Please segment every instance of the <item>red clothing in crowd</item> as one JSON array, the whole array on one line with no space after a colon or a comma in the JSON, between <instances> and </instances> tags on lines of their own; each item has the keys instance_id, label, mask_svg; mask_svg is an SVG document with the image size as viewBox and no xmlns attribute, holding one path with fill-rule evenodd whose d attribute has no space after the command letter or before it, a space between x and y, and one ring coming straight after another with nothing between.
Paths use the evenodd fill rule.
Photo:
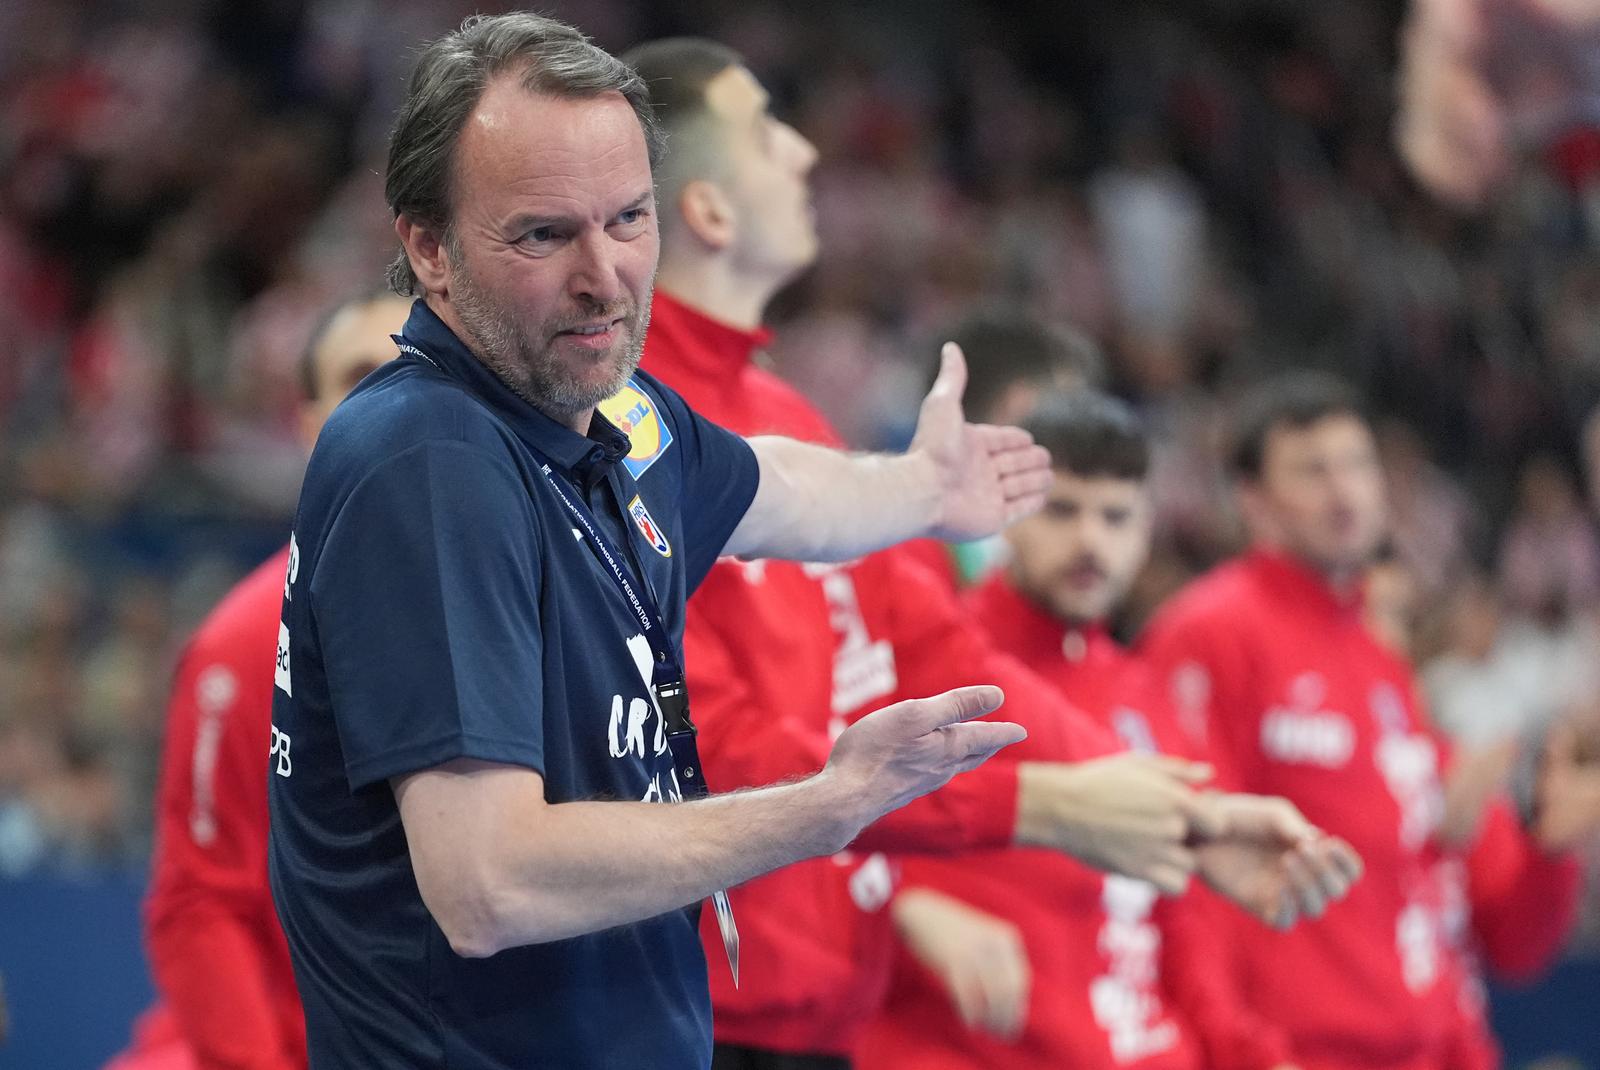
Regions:
<instances>
[{"instance_id":1,"label":"red clothing in crowd","mask_svg":"<svg viewBox=\"0 0 1600 1070\"><path fill-rule=\"evenodd\" d=\"M168 713L157 804L157 835L150 892L145 908L147 947L159 991L201 1066L285 1070L306 1065L304 1023L286 945L269 892L267 870L267 774L273 665L289 552L286 548L243 580L200 626L180 660Z\"/></svg>"},{"instance_id":2,"label":"red clothing in crowd","mask_svg":"<svg viewBox=\"0 0 1600 1070\"><path fill-rule=\"evenodd\" d=\"M1017 794L1015 759L1030 757L1064 760L1106 752L1113 744L1014 660L995 653L955 605L946 585L904 554L889 550L838 566L722 559L688 604L685 650L690 696L709 784L715 790L765 783L821 769L835 734L858 716L892 702L977 682L1000 683L1009 698L1001 716L1026 723L1031 738L1014 751L888 817L865 833L852 854L795 865L735 889L731 895L742 940L740 988L720 966L721 940L709 911L705 922L717 1041L767 1050L844 1055L886 984L892 940L882 909L892 890L892 869L884 858L865 853L886 849L944 852L1009 843L1015 829ZM811 404L753 360L770 336L721 324L657 291L643 366L677 389L698 412L743 435L774 433L835 445L838 438Z\"/></svg>"},{"instance_id":3,"label":"red clothing in crowd","mask_svg":"<svg viewBox=\"0 0 1600 1070\"><path fill-rule=\"evenodd\" d=\"M1263 1070L1277 1064L1277 1053L1256 1043L1248 1016L1230 1012L1206 966L1212 955L1199 889L1183 900L1161 899L1150 884L1096 871L1053 852L1013 849L969 853L957 859L906 859L903 882L942 892L1017 925L1028 954L1032 979L1025 1028L1016 1042L1004 1042L963 1026L941 981L902 948L884 1013L866 1030L856 1056L862 1070L1080 1067L1191 1070L1202 1066ZM1019 594L1004 575L995 575L967 595L966 606L995 642L1062 691L1073 704L1117 734L1128 749L1183 755L1190 749L1152 672L1118 646L1102 627L1072 628ZM1195 1022L1206 1024L1203 1039Z\"/></svg>"},{"instance_id":4,"label":"red clothing in crowd","mask_svg":"<svg viewBox=\"0 0 1600 1070\"><path fill-rule=\"evenodd\" d=\"M1143 644L1178 705L1184 726L1218 766L1220 781L1235 789L1287 796L1318 826L1349 841L1365 860L1365 875L1323 919L1277 935L1238 919L1218 917L1229 969L1245 1002L1261 1016L1260 1032L1304 1070L1363 1067L1390 1070L1442 1070L1496 1062L1481 1016L1468 929L1494 965L1526 972L1553 955L1574 916L1578 874L1572 862L1542 854L1518 828L1502 802L1490 807L1475 845L1464 857L1442 849L1435 835L1444 804L1440 775L1448 754L1421 711L1411 666L1368 633L1359 598L1341 598L1318 574L1284 556L1258 551L1224 565L1176 596L1151 623Z\"/></svg>"}]
</instances>

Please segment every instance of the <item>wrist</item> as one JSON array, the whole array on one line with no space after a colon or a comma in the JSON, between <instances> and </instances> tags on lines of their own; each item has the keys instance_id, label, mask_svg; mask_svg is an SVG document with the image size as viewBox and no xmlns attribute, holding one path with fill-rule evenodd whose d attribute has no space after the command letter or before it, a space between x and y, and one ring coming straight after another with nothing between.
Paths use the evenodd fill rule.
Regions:
<instances>
[{"instance_id":1,"label":"wrist","mask_svg":"<svg viewBox=\"0 0 1600 1070\"><path fill-rule=\"evenodd\" d=\"M1044 763L1022 762L1017 765L1017 798L1014 843L1018 846L1049 847L1057 845L1060 835L1055 793L1047 789L1046 783L1057 772Z\"/></svg>"},{"instance_id":2,"label":"wrist","mask_svg":"<svg viewBox=\"0 0 1600 1070\"><path fill-rule=\"evenodd\" d=\"M916 518L915 527L919 536L940 537L939 532L946 526L943 514L942 485L938 465L925 449L914 446L906 453L887 459L889 487L897 488L896 495L902 499L903 515Z\"/></svg>"},{"instance_id":3,"label":"wrist","mask_svg":"<svg viewBox=\"0 0 1600 1070\"><path fill-rule=\"evenodd\" d=\"M813 857L828 856L845 849L877 815L865 813L861 801L862 792L853 789L836 770L826 767L817 773L795 785L803 800L798 809L802 815L801 839Z\"/></svg>"}]
</instances>

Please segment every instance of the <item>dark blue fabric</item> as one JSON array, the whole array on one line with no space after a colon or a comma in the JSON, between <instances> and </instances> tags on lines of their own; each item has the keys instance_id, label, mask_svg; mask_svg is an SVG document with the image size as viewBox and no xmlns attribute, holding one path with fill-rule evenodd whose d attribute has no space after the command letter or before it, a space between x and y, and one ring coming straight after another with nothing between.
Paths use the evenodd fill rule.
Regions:
<instances>
[{"instance_id":1,"label":"dark blue fabric","mask_svg":"<svg viewBox=\"0 0 1600 1070\"><path fill-rule=\"evenodd\" d=\"M538 466L546 458L654 590L673 643L681 651L684 599L707 571L754 496L756 459L744 441L694 415L676 394L643 372L630 383L629 424L650 447L641 451L599 414L585 438L519 400L419 301L402 335L402 357L366 379L332 416L312 455L301 497L285 601L270 764L271 878L305 1006L312 1067L589 1068L704 1068L710 1060L711 1031L705 967L693 908L571 940L511 950L482 961L458 958L426 911L416 887L390 779L462 757L512 763L542 772L548 800L672 798L672 759L648 701L649 656L628 603L575 528Z\"/></svg>"}]
</instances>

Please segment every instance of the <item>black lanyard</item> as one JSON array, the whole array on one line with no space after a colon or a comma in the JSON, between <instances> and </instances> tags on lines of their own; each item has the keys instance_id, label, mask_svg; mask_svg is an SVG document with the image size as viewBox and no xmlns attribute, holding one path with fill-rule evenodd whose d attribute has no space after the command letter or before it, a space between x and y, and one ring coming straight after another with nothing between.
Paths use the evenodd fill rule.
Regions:
<instances>
[{"instance_id":1,"label":"black lanyard","mask_svg":"<svg viewBox=\"0 0 1600 1070\"><path fill-rule=\"evenodd\" d=\"M622 592L653 654L653 675L651 690L666 727L666 734L680 788L684 797L699 797L708 793L697 752L696 731L691 718L684 674L648 580L635 580L625 558L613 548L580 495L569 495L547 461L539 467L554 492L584 532L593 553Z\"/></svg>"}]
</instances>

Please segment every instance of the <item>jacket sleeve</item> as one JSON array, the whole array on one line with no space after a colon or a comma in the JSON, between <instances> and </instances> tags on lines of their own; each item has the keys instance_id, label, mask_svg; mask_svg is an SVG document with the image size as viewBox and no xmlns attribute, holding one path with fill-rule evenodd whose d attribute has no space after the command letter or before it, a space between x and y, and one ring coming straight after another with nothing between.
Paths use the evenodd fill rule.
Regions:
<instances>
[{"instance_id":1,"label":"jacket sleeve","mask_svg":"<svg viewBox=\"0 0 1600 1070\"><path fill-rule=\"evenodd\" d=\"M1177 1012L1189 1022L1205 1054L1205 1064L1217 1070L1266 1070L1295 1063L1289 1031L1253 1012L1239 986L1240 966L1236 955L1243 941L1269 939L1273 935L1196 880L1183 897L1158 901L1156 911L1162 934L1162 982Z\"/></svg>"},{"instance_id":2,"label":"jacket sleeve","mask_svg":"<svg viewBox=\"0 0 1600 1070\"><path fill-rule=\"evenodd\" d=\"M201 636L180 661L169 708L157 805L157 846L145 916L145 940L157 984L201 1067L282 1070L300 1064L299 1043L284 1019L292 988L283 941L268 890L266 868L266 789L270 687L259 695L253 693L265 674L243 663L242 650L210 645ZM265 666L270 646L254 652Z\"/></svg>"},{"instance_id":3,"label":"jacket sleeve","mask_svg":"<svg viewBox=\"0 0 1600 1070\"><path fill-rule=\"evenodd\" d=\"M1531 980L1551 964L1575 923L1579 903L1581 876L1578 861L1569 855L1546 853L1520 825L1503 797L1489 805L1478 836L1466 858L1473 930L1487 963L1495 974L1510 980Z\"/></svg>"}]
</instances>

